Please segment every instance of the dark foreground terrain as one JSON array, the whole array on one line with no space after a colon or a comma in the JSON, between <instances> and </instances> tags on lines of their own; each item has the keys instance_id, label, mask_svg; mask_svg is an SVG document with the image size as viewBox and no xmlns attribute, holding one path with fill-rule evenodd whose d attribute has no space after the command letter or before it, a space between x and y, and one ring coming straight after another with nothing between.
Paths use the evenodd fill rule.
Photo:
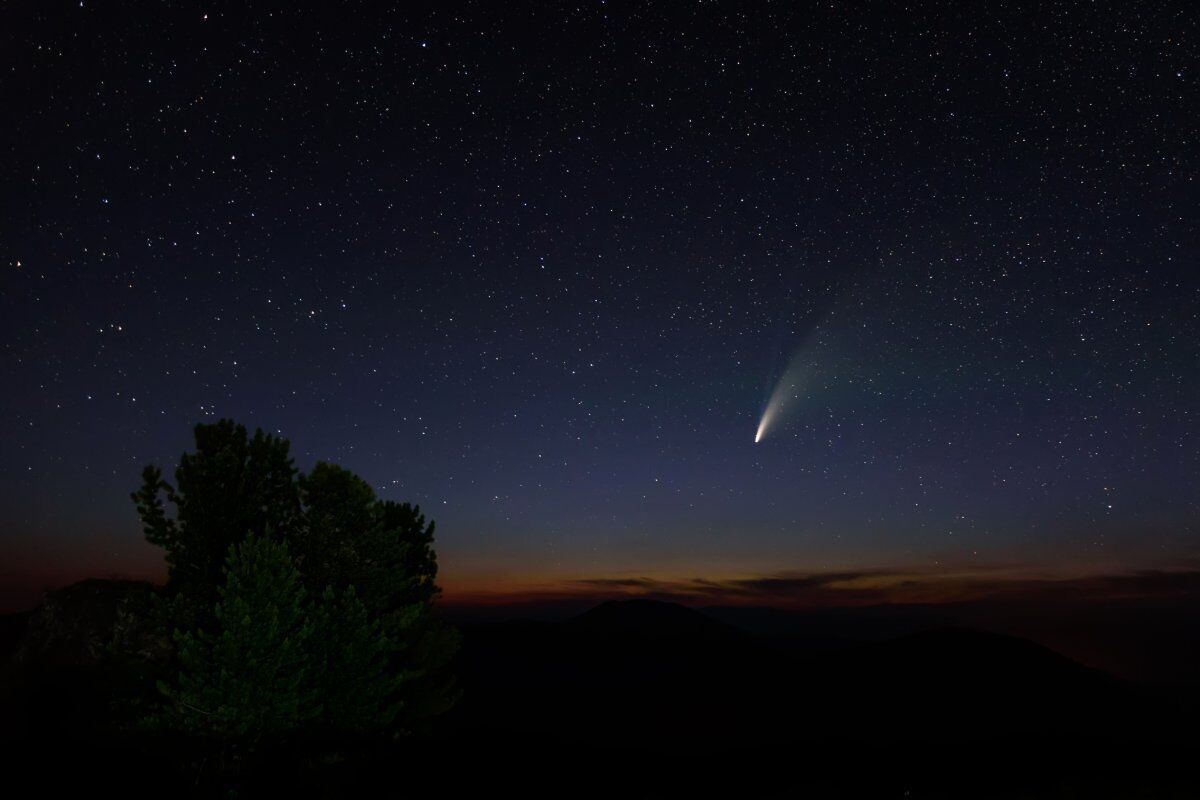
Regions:
<instances>
[{"instance_id":1,"label":"dark foreground terrain","mask_svg":"<svg viewBox=\"0 0 1200 800\"><path fill-rule=\"evenodd\" d=\"M457 666L464 695L455 710L426 734L401 746L357 747L354 756L317 762L298 751L275 753L235 783L240 795L361 796L382 791L393 797L417 792L455 797L482 792L523 796L736 797L1199 797L1197 704L1188 689L1138 685L1086 667L1024 639L970 629L937 627L869 643L840 638L829 631L757 634L684 606L650 601L610 602L563 621L462 623L464 642ZM112 698L133 683L128 667L105 659L102 641L121 629L135 589L96 582L41 611L2 619L5 775L51 796L71 789L120 791L126 796L213 793L214 786L178 770L181 743L119 730L115 725Z\"/></svg>"}]
</instances>

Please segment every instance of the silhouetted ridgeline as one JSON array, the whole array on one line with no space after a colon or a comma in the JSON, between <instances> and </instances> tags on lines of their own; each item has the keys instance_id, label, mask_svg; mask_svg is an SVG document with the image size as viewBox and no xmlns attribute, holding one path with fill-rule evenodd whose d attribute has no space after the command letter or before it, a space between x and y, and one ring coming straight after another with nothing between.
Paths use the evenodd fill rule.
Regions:
<instances>
[{"instance_id":1,"label":"silhouetted ridgeline","mask_svg":"<svg viewBox=\"0 0 1200 800\"><path fill-rule=\"evenodd\" d=\"M675 796L686 789L704 796L711 792L889 796L1058 796L1079 790L1088 796L1124 797L1137 786L1164 790L1196 781L1190 770L1197 707L1191 695L1146 688L1081 665L1046 648L1017 637L943 625L935 610L932 629L898 619L902 611L869 610L866 621L848 612L842 629L828 623L806 627L786 612L758 611L777 620L751 630L730 624L740 613L703 613L672 604L637 600L606 603L563 621L458 622L465 635L460 671L466 694L454 720L457 737L518 753L551 753L567 770L639 773L647 768L656 778L641 785L649 796ZM854 641L866 626L874 633L900 632L881 641Z\"/></svg>"},{"instance_id":2,"label":"silhouetted ridgeline","mask_svg":"<svg viewBox=\"0 0 1200 800\"><path fill-rule=\"evenodd\" d=\"M466 624L457 668L465 694L431 738L400 741L344 763L310 764L294 754L281 754L270 774L247 777L247 790L349 797L399 783L449 796L513 788L528 796L773 796L986 797L1127 796L1134 791L1189 793L1200 788L1191 766L1196 748L1197 705L1186 694L1151 691L1080 664L1024 639L961 628L932 628L873 642L855 643L828 627L786 629L793 619L746 627L668 602L612 601L560 622L512 621ZM158 642L136 623L153 593L146 584L89 581L48 595L42 609L3 620L5 753L24 769L34 771L47 791L67 782L122 789L127 795L185 792L158 756L173 745L113 728L109 701L138 683L110 658L105 642L118 639L144 659L158 658Z\"/></svg>"}]
</instances>

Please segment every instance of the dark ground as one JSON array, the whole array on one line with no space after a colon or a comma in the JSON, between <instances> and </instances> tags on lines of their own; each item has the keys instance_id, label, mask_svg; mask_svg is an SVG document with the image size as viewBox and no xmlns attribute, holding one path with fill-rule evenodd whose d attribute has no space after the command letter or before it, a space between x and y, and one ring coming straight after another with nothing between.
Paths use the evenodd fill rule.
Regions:
<instances>
[{"instance_id":1,"label":"dark ground","mask_svg":"<svg viewBox=\"0 0 1200 800\"><path fill-rule=\"evenodd\" d=\"M521 796L952 797L1200 797L1200 778L1195 767L1197 704L1189 689L1135 684L1079 664L1028 640L970 629L936 627L874 642L836 636L829 629L753 632L717 619L719 609L707 614L664 602L610 602L563 621L466 622L458 667L464 696L456 709L427 736L342 762L315 766L289 752L239 780L241 795L359 796L381 790L454 796L511 791ZM78 664L77 648L42 649L43 656L30 655L30 614L0 620L0 643L10 664L4 676L7 774L55 795L71 788L116 788L126 795L178 795L191 789L171 763L179 744L113 732L107 691L123 679L101 663Z\"/></svg>"}]
</instances>

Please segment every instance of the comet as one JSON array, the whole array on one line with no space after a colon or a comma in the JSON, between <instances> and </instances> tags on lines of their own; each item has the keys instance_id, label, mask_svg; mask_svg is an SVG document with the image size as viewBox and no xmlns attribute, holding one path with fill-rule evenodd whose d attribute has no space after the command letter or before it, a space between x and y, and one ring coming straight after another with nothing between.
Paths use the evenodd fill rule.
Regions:
<instances>
[{"instance_id":1,"label":"comet","mask_svg":"<svg viewBox=\"0 0 1200 800\"><path fill-rule=\"evenodd\" d=\"M776 430L799 404L811 386L814 376L811 361L806 355L810 349L807 342L798 348L776 382L764 407L755 433L754 442L759 443Z\"/></svg>"},{"instance_id":2,"label":"comet","mask_svg":"<svg viewBox=\"0 0 1200 800\"><path fill-rule=\"evenodd\" d=\"M754 438L756 444L775 434L790 415L801 406L801 400L812 395L814 391L820 391L827 375L825 370L817 365L828 362L831 354L830 348L833 343L828 325L835 317L833 297L818 298L810 301L816 306L798 320L793 319L791 337L794 343L791 356L776 381L763 407ZM779 342L783 342L784 330L781 326Z\"/></svg>"}]
</instances>

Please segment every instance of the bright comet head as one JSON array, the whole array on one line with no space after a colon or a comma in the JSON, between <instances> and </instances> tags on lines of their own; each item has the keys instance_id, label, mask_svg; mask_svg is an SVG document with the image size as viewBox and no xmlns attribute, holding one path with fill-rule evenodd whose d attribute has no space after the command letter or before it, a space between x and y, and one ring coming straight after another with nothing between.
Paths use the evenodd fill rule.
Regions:
<instances>
[{"instance_id":1,"label":"bright comet head","mask_svg":"<svg viewBox=\"0 0 1200 800\"><path fill-rule=\"evenodd\" d=\"M754 439L754 443L759 443L765 434L770 415L770 409L764 413L757 428Z\"/></svg>"}]
</instances>

